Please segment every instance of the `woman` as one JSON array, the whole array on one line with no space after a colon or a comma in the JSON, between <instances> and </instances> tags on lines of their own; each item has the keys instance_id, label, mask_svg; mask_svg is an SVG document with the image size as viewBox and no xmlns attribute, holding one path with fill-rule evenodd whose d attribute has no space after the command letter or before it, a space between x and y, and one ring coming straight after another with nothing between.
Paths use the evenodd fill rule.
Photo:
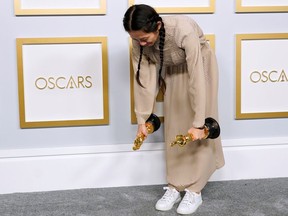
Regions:
<instances>
[{"instance_id":1,"label":"woman","mask_svg":"<svg viewBox=\"0 0 288 216\"><path fill-rule=\"evenodd\" d=\"M224 165L224 158L220 138L214 139L203 139L205 118L211 117L217 120L218 116L217 100L218 88L218 72L216 59L199 26L191 18L183 16L166 16L162 18L152 7L142 4L131 6L125 13L123 21L124 28L132 38L132 58L135 75L134 91L135 109L138 126L138 135L142 133L147 136L145 122L153 111L157 94L159 89L164 90L164 110L166 154L166 170L168 186L164 188L166 192L161 199L156 202L155 209L165 211L172 209L173 205L181 200L180 191L186 191L185 195L177 209L178 214L192 214L202 203L201 191L208 181L213 172ZM193 134L194 140L183 147L171 147L170 144L177 134L188 134Z\"/></svg>"}]
</instances>

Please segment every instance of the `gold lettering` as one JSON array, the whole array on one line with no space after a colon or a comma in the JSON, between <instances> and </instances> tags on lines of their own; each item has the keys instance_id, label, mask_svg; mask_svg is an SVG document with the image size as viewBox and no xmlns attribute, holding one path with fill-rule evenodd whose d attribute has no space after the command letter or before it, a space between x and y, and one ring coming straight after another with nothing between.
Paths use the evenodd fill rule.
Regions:
<instances>
[{"instance_id":1,"label":"gold lettering","mask_svg":"<svg viewBox=\"0 0 288 216\"><path fill-rule=\"evenodd\" d=\"M286 81L287 83L288 79L287 76L284 70L285 69L283 69L279 77L278 82L285 82Z\"/></svg>"},{"instance_id":2,"label":"gold lettering","mask_svg":"<svg viewBox=\"0 0 288 216\"><path fill-rule=\"evenodd\" d=\"M251 72L250 77L250 81L254 83L256 83L260 82L260 81L264 83L268 82L268 81L273 83L278 82L288 82L288 76L283 69L279 75L279 72L277 70L267 71L266 70L261 72L257 71L255 71Z\"/></svg>"},{"instance_id":3,"label":"gold lettering","mask_svg":"<svg viewBox=\"0 0 288 216\"><path fill-rule=\"evenodd\" d=\"M48 85L49 90L50 89L54 89L55 88L54 79L53 77L49 77L48 79L48 83L52 85Z\"/></svg>"},{"instance_id":4,"label":"gold lettering","mask_svg":"<svg viewBox=\"0 0 288 216\"><path fill-rule=\"evenodd\" d=\"M70 77L67 84L66 88L74 89L72 88L74 88L73 86L74 84L75 88L79 88L78 87L75 81L71 75Z\"/></svg>"},{"instance_id":5,"label":"gold lettering","mask_svg":"<svg viewBox=\"0 0 288 216\"><path fill-rule=\"evenodd\" d=\"M84 88L85 88L83 84L84 79L83 76L78 76L78 87L79 89L80 85Z\"/></svg>"},{"instance_id":6,"label":"gold lettering","mask_svg":"<svg viewBox=\"0 0 288 216\"><path fill-rule=\"evenodd\" d=\"M267 77L268 72L267 71L263 71L262 73L262 77L264 77L260 80L263 82L267 82L268 80L268 75ZM263 78L264 78L264 79L263 80Z\"/></svg>"},{"instance_id":7,"label":"gold lettering","mask_svg":"<svg viewBox=\"0 0 288 216\"><path fill-rule=\"evenodd\" d=\"M35 84L36 88L39 88L37 89L42 90L46 88L47 86L47 82L45 78L41 77L40 76L37 80L36 78ZM43 87L39 86L39 81L40 81L43 80L44 82L44 83Z\"/></svg>"},{"instance_id":8,"label":"gold lettering","mask_svg":"<svg viewBox=\"0 0 288 216\"><path fill-rule=\"evenodd\" d=\"M70 76L69 79L65 77L61 76L59 77L55 77L51 76L51 77L44 78L46 77L40 77L35 80L35 87L40 90L49 89L72 89L77 88L75 89L84 88L91 88L93 85L91 76L78 76L76 77Z\"/></svg>"},{"instance_id":9,"label":"gold lettering","mask_svg":"<svg viewBox=\"0 0 288 216\"><path fill-rule=\"evenodd\" d=\"M64 87L66 86L60 86L58 82L60 79L66 80L65 77L60 77L56 79L56 84L57 88L62 89L66 88Z\"/></svg>"},{"instance_id":10,"label":"gold lettering","mask_svg":"<svg viewBox=\"0 0 288 216\"><path fill-rule=\"evenodd\" d=\"M92 77L90 76L88 76L84 79L88 82L86 83L90 83L89 84L84 86L87 88L91 88L92 86Z\"/></svg>"},{"instance_id":11,"label":"gold lettering","mask_svg":"<svg viewBox=\"0 0 288 216\"><path fill-rule=\"evenodd\" d=\"M269 80L272 82L277 82L277 79L274 79L274 81L271 77L272 74L275 73L277 74L278 72L274 70L270 72L269 75Z\"/></svg>"},{"instance_id":12,"label":"gold lettering","mask_svg":"<svg viewBox=\"0 0 288 216\"><path fill-rule=\"evenodd\" d=\"M256 83L260 81L261 79L261 75L258 71L254 71L250 74L250 78L251 82ZM254 76L254 75L258 76L255 78L259 78L257 79L253 78Z\"/></svg>"}]
</instances>

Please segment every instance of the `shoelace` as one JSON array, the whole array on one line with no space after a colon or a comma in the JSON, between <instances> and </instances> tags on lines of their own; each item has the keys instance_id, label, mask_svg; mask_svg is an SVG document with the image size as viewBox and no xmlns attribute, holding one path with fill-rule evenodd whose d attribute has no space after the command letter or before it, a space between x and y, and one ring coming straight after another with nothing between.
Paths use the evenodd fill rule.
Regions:
<instances>
[{"instance_id":1,"label":"shoelace","mask_svg":"<svg viewBox=\"0 0 288 216\"><path fill-rule=\"evenodd\" d=\"M165 201L167 200L168 201L172 199L173 198L172 194L173 195L175 189L172 189L168 187L163 187L164 190L166 190L165 194L163 195L162 200Z\"/></svg>"},{"instance_id":2,"label":"shoelace","mask_svg":"<svg viewBox=\"0 0 288 216\"><path fill-rule=\"evenodd\" d=\"M187 189L185 189L185 193L186 191L185 195L182 200L181 204L187 205L191 205L193 202L195 198L195 194L191 192Z\"/></svg>"}]
</instances>

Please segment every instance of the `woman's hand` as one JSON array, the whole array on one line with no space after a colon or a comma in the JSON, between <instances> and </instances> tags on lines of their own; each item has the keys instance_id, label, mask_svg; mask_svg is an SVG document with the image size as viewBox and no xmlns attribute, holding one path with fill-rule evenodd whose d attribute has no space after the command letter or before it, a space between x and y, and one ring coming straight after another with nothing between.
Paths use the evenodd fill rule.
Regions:
<instances>
[{"instance_id":1,"label":"woman's hand","mask_svg":"<svg viewBox=\"0 0 288 216\"><path fill-rule=\"evenodd\" d=\"M188 131L189 134L192 134L193 138L193 141L197 140L201 140L201 139L205 138L205 136L204 129L200 129L193 127L191 127Z\"/></svg>"},{"instance_id":2,"label":"woman's hand","mask_svg":"<svg viewBox=\"0 0 288 216\"><path fill-rule=\"evenodd\" d=\"M148 134L148 133L147 129L145 125L146 124L138 124L138 127L137 136L140 136L141 134L145 136L146 138Z\"/></svg>"}]
</instances>

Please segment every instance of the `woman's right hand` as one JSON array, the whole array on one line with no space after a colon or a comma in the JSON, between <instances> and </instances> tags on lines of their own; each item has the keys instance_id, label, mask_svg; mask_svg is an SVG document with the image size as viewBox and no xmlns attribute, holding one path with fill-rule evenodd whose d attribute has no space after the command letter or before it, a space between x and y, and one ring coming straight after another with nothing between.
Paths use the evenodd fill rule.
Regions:
<instances>
[{"instance_id":1,"label":"woman's right hand","mask_svg":"<svg viewBox=\"0 0 288 216\"><path fill-rule=\"evenodd\" d=\"M137 136L144 135L146 138L148 134L148 133L147 129L145 125L146 124L138 124L138 127Z\"/></svg>"},{"instance_id":2,"label":"woman's right hand","mask_svg":"<svg viewBox=\"0 0 288 216\"><path fill-rule=\"evenodd\" d=\"M194 128L196 127L192 127L188 130L188 134L191 134L193 138L193 141L198 140L204 139L205 138L205 134L204 129Z\"/></svg>"}]
</instances>

